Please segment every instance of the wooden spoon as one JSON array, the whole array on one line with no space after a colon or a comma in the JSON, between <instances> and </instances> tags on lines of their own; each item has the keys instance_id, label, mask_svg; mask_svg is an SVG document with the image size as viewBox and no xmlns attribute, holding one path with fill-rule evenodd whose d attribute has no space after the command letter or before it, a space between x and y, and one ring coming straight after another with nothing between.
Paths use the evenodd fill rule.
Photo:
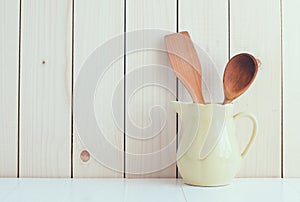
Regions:
<instances>
[{"instance_id":1,"label":"wooden spoon","mask_svg":"<svg viewBox=\"0 0 300 202\"><path fill-rule=\"evenodd\" d=\"M188 32L181 32L165 36L165 41L168 53L169 58L171 62L173 68L177 76L187 89L193 99L195 103L205 104L202 92L201 66L195 47L189 36Z\"/></svg>"},{"instance_id":2,"label":"wooden spoon","mask_svg":"<svg viewBox=\"0 0 300 202\"><path fill-rule=\"evenodd\" d=\"M241 53L241 54L236 55L232 58L230 60L227 64L224 72L223 79L223 84L225 96L224 104L232 102L233 100L242 94L247 90L254 80L256 76L258 69L259 64L260 66L260 61L258 60L253 56L249 54L245 53Z\"/></svg>"}]
</instances>

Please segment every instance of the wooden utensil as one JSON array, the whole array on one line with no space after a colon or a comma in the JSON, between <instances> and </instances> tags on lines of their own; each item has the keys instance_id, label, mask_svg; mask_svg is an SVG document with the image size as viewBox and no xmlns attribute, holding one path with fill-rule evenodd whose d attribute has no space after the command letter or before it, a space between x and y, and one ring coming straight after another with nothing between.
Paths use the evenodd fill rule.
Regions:
<instances>
[{"instance_id":1,"label":"wooden utensil","mask_svg":"<svg viewBox=\"0 0 300 202\"><path fill-rule=\"evenodd\" d=\"M236 55L232 58L230 60L227 64L224 72L223 79L223 84L225 96L224 104L232 102L233 100L242 94L247 90L254 80L256 76L260 62L259 60L258 60L253 56L249 54L245 53L241 53L241 54Z\"/></svg>"},{"instance_id":2,"label":"wooden utensil","mask_svg":"<svg viewBox=\"0 0 300 202\"><path fill-rule=\"evenodd\" d=\"M202 92L201 66L201 65L195 48L190 38L189 34L185 31L186 32L181 32L165 36L165 41L168 53L169 58L177 76L187 89L193 99L195 103L205 104Z\"/></svg>"}]
</instances>

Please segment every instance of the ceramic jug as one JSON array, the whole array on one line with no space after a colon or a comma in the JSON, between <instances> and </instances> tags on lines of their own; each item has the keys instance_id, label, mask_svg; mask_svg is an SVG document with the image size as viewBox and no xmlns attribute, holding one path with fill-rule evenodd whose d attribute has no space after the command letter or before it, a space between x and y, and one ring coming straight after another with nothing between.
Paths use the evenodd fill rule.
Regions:
<instances>
[{"instance_id":1,"label":"ceramic jug","mask_svg":"<svg viewBox=\"0 0 300 202\"><path fill-rule=\"evenodd\" d=\"M177 153L177 165L180 173L185 183L188 184L202 186L216 186L229 184L236 174L239 171L242 159L245 157L251 146L255 137L257 129L257 122L255 117L248 113L243 112L233 115L233 104L201 104L177 102L171 102L171 104L178 114L181 120L179 135L179 143ZM241 153L236 136L236 120L244 117L248 118L253 124L251 136L248 144Z\"/></svg>"}]
</instances>

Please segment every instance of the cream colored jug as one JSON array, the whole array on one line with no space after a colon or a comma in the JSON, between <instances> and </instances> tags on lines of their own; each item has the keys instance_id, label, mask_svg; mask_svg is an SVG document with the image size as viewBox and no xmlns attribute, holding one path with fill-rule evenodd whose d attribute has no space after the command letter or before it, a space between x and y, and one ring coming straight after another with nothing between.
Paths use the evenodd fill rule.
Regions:
<instances>
[{"instance_id":1,"label":"cream colored jug","mask_svg":"<svg viewBox=\"0 0 300 202\"><path fill-rule=\"evenodd\" d=\"M216 186L229 184L239 170L240 169L241 161L246 155L253 142L257 129L257 122L255 117L248 113L243 112L233 115L233 104L200 104L177 102L170 102L178 114L182 121L181 127L179 133L180 139L177 152L177 165L180 173L185 183L188 184L202 186ZM243 117L247 117L252 121L253 125L252 133L249 142L242 153L240 151L235 132L236 120Z\"/></svg>"}]
</instances>

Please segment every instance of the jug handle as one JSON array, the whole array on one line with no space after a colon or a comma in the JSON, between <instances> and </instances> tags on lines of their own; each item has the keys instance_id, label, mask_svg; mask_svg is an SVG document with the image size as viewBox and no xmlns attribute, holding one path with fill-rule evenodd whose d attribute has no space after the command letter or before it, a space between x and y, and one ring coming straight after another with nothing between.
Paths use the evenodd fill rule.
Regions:
<instances>
[{"instance_id":1,"label":"jug handle","mask_svg":"<svg viewBox=\"0 0 300 202\"><path fill-rule=\"evenodd\" d=\"M241 112L233 116L234 121L235 121L241 118L245 118L243 117L250 119L253 125L252 132L250 139L243 152L241 153L241 157L244 158L245 158L245 157L253 143L254 140L257 133L257 121L256 119L252 114L244 112Z\"/></svg>"}]
</instances>

